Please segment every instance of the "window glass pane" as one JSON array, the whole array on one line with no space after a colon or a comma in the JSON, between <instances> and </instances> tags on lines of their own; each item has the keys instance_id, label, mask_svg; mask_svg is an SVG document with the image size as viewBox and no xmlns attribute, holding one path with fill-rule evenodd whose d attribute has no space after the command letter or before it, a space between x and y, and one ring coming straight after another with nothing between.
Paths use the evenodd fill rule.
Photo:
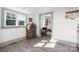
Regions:
<instances>
[{"instance_id":1,"label":"window glass pane","mask_svg":"<svg viewBox=\"0 0 79 59\"><path fill-rule=\"evenodd\" d=\"M21 20L26 21L26 16L21 14L18 14L18 20Z\"/></svg>"},{"instance_id":2,"label":"window glass pane","mask_svg":"<svg viewBox=\"0 0 79 59\"><path fill-rule=\"evenodd\" d=\"M16 25L16 20L6 20L6 25Z\"/></svg>"},{"instance_id":3,"label":"window glass pane","mask_svg":"<svg viewBox=\"0 0 79 59\"><path fill-rule=\"evenodd\" d=\"M12 20L16 19L16 14L12 14Z\"/></svg>"},{"instance_id":4,"label":"window glass pane","mask_svg":"<svg viewBox=\"0 0 79 59\"><path fill-rule=\"evenodd\" d=\"M6 20L11 20L11 18L6 18Z\"/></svg>"},{"instance_id":5,"label":"window glass pane","mask_svg":"<svg viewBox=\"0 0 79 59\"><path fill-rule=\"evenodd\" d=\"M19 21L19 25L24 25L24 21Z\"/></svg>"},{"instance_id":6,"label":"window glass pane","mask_svg":"<svg viewBox=\"0 0 79 59\"><path fill-rule=\"evenodd\" d=\"M11 18L11 13L6 13L6 18Z\"/></svg>"},{"instance_id":7,"label":"window glass pane","mask_svg":"<svg viewBox=\"0 0 79 59\"><path fill-rule=\"evenodd\" d=\"M16 15L12 13L8 12L6 14L6 25L16 25Z\"/></svg>"}]
</instances>

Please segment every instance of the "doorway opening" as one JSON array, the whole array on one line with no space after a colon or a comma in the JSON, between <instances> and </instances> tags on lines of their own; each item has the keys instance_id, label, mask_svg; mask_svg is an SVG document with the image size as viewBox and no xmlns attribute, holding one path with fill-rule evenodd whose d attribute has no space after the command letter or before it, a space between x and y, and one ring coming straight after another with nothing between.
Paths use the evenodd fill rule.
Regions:
<instances>
[{"instance_id":1,"label":"doorway opening","mask_svg":"<svg viewBox=\"0 0 79 59\"><path fill-rule=\"evenodd\" d=\"M51 39L53 32L53 12L49 12L47 13L43 13L39 15L40 27L40 36L45 39Z\"/></svg>"}]
</instances>

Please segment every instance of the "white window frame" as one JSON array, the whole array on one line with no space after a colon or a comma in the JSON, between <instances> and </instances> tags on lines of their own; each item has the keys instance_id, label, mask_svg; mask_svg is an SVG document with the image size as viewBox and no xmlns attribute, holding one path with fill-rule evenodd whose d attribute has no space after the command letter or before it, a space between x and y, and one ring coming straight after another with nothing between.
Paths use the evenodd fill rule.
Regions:
<instances>
[{"instance_id":1,"label":"white window frame","mask_svg":"<svg viewBox=\"0 0 79 59\"><path fill-rule=\"evenodd\" d=\"M26 22L27 16L24 14L23 14L16 12L12 11L4 10L4 27L17 27L22 26L26 26ZM16 24L14 25L6 25L6 19L7 13L16 14L16 18L15 21L16 19ZM18 14L24 15L25 16L24 25L19 25L19 21L21 20L18 20Z\"/></svg>"},{"instance_id":2,"label":"white window frame","mask_svg":"<svg viewBox=\"0 0 79 59\"><path fill-rule=\"evenodd\" d=\"M7 14L6 16L7 13L16 14L15 12L8 11L4 11L4 26L7 27L15 27L16 25L17 24L13 25L6 25L6 18ZM17 22L17 16L15 20L16 20L16 24Z\"/></svg>"},{"instance_id":3,"label":"white window frame","mask_svg":"<svg viewBox=\"0 0 79 59\"><path fill-rule=\"evenodd\" d=\"M21 20L17 19L18 20L18 24L17 22L18 26L26 26L26 15L20 14L17 15L25 16L25 20ZM19 21L24 21L24 25L19 25ZM19 17L18 16L18 18L19 18Z\"/></svg>"}]
</instances>

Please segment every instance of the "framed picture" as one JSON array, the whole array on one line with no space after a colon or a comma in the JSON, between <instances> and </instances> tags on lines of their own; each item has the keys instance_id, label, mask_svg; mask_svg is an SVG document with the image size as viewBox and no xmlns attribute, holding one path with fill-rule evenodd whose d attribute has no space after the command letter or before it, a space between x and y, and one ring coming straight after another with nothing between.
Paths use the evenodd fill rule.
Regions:
<instances>
[{"instance_id":1,"label":"framed picture","mask_svg":"<svg viewBox=\"0 0 79 59\"><path fill-rule=\"evenodd\" d=\"M76 12L72 12L74 13L66 13L65 18L71 19L72 20L76 18L77 16L78 18L78 13Z\"/></svg>"}]
</instances>

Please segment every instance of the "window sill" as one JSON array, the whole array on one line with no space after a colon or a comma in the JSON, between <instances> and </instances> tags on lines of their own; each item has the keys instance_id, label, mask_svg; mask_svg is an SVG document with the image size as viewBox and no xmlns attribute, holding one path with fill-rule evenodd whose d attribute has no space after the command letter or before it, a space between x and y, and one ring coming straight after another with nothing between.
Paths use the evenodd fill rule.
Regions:
<instances>
[{"instance_id":1,"label":"window sill","mask_svg":"<svg viewBox=\"0 0 79 59\"><path fill-rule=\"evenodd\" d=\"M3 26L2 25L1 29L6 29L17 28L26 28L26 26L5 26L7 27Z\"/></svg>"}]
</instances>

